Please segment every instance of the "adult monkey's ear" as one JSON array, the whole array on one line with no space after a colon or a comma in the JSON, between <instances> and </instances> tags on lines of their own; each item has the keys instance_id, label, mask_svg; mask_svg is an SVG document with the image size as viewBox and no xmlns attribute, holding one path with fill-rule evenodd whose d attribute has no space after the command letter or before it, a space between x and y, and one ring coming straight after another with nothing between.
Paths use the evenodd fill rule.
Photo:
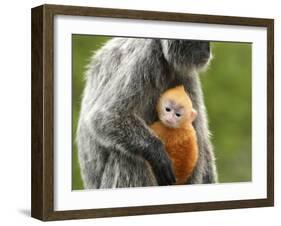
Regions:
<instances>
[{"instance_id":1,"label":"adult monkey's ear","mask_svg":"<svg viewBox=\"0 0 281 226\"><path fill-rule=\"evenodd\" d=\"M209 41L182 40L174 40L162 39L161 41L162 51L164 56L166 60L176 71L181 72L191 72L191 71L203 68L209 61L211 55L210 50L210 45Z\"/></svg>"}]
</instances>

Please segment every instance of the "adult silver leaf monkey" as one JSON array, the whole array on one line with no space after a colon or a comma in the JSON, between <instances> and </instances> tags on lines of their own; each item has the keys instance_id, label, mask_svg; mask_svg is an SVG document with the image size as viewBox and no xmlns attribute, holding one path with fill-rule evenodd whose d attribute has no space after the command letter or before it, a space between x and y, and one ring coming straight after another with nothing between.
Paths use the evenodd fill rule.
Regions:
<instances>
[{"instance_id":1,"label":"adult silver leaf monkey","mask_svg":"<svg viewBox=\"0 0 281 226\"><path fill-rule=\"evenodd\" d=\"M163 144L153 133L148 126L158 119L155 107L160 95L169 88L182 84L189 93L194 107L198 114L197 118L193 123L197 134L199 153L197 164L192 175L186 183L216 183L216 170L212 146L209 137L208 124L200 81L197 72L209 62L210 56L210 49L209 42L203 41L173 40L122 38L113 38L104 45L93 57L86 75L86 81L81 108L77 133L77 140L82 178L86 189L101 188L136 187L158 185L170 185L175 183L175 177L171 161L166 152Z\"/></svg>"}]
</instances>

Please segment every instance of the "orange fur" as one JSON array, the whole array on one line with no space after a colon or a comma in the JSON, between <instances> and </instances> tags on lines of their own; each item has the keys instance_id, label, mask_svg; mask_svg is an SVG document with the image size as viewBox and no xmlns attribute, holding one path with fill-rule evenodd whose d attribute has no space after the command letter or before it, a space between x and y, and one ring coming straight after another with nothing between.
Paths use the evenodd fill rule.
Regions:
<instances>
[{"instance_id":1,"label":"orange fur","mask_svg":"<svg viewBox=\"0 0 281 226\"><path fill-rule=\"evenodd\" d=\"M150 127L162 141L168 154L172 161L175 173L176 179L176 184L184 184L191 175L196 164L198 157L198 150L197 139L195 130L192 125L192 121L195 119L190 119L191 115L185 115L184 120L179 128L170 128L165 125L160 121L153 123ZM182 106L186 109L192 110L192 103L189 97L184 90L183 86L179 86L168 90L161 95L159 102L157 106L157 111L159 115L161 112L160 108L159 108L161 100L167 98L174 101Z\"/></svg>"}]
</instances>

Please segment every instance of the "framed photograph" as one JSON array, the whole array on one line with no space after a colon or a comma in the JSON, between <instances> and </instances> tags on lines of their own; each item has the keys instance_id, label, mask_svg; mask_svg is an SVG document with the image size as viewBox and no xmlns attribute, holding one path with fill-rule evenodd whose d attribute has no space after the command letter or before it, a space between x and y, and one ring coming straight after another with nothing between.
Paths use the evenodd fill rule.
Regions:
<instances>
[{"instance_id":1,"label":"framed photograph","mask_svg":"<svg viewBox=\"0 0 281 226\"><path fill-rule=\"evenodd\" d=\"M274 202L274 19L268 19L191 14L99 8L53 5L43 5L32 9L32 203L31 212L33 217L44 221L183 212L273 206Z\"/></svg>"}]
</instances>

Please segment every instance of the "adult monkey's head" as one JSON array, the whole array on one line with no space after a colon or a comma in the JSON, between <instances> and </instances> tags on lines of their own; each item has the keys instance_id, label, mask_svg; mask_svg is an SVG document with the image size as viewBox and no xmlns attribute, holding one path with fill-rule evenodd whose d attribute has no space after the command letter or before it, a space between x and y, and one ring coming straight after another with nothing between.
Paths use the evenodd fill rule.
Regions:
<instances>
[{"instance_id":1,"label":"adult monkey's head","mask_svg":"<svg viewBox=\"0 0 281 226\"><path fill-rule=\"evenodd\" d=\"M161 40L162 50L165 58L170 65L173 66L176 71L184 71L182 72L197 71L205 67L209 62L211 58L210 44L209 41L205 41L183 40Z\"/></svg>"}]
</instances>

